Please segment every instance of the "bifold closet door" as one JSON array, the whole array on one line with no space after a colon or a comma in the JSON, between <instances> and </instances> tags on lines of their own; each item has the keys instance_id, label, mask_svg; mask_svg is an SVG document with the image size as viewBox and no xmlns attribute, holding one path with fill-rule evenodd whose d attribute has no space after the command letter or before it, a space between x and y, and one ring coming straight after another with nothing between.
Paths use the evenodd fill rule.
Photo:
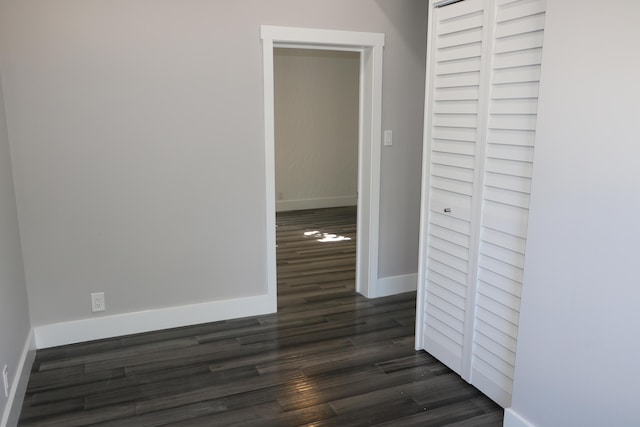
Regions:
<instances>
[{"instance_id":1,"label":"bifold closet door","mask_svg":"<svg viewBox=\"0 0 640 427\"><path fill-rule=\"evenodd\" d=\"M491 75L485 153L482 181L482 204L480 225L473 339L471 383L502 405L509 405L512 389L523 274L537 113L537 98L540 77L545 10L545 2L538 0L499 0L496 5L493 32L493 46L490 63Z\"/></svg>"},{"instance_id":2,"label":"bifold closet door","mask_svg":"<svg viewBox=\"0 0 640 427\"><path fill-rule=\"evenodd\" d=\"M429 175L427 192L422 195L428 198L426 256L424 315L423 341L424 348L459 374L463 375L464 355L469 353L468 330L470 306L468 298L473 266L472 235L472 213L477 185L477 162L479 133L480 91L484 29L483 0L468 0L434 9L430 72L432 78L428 85L429 116L425 128L429 140L430 162L426 165Z\"/></svg>"},{"instance_id":3,"label":"bifold closet door","mask_svg":"<svg viewBox=\"0 0 640 427\"><path fill-rule=\"evenodd\" d=\"M513 379L523 272L536 121L538 86L540 77L545 5L545 0L466 0L433 9L429 79L427 86L425 136L428 163L425 168L427 186L423 189L424 206L421 272L422 284L422 343L424 348L504 407L509 406Z\"/></svg>"}]
</instances>

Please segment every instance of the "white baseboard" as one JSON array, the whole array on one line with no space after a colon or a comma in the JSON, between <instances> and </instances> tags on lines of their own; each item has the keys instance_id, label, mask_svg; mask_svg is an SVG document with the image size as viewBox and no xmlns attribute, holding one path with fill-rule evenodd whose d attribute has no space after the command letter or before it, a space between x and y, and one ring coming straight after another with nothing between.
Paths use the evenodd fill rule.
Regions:
<instances>
[{"instance_id":1,"label":"white baseboard","mask_svg":"<svg viewBox=\"0 0 640 427\"><path fill-rule=\"evenodd\" d=\"M299 210L329 208L347 206L357 206L357 195L352 196L343 196L327 198L300 199L294 200L280 200L276 201L276 211L278 212Z\"/></svg>"},{"instance_id":2,"label":"white baseboard","mask_svg":"<svg viewBox=\"0 0 640 427\"><path fill-rule=\"evenodd\" d=\"M507 408L504 413L503 427L535 427L534 425L522 417L516 412L511 408Z\"/></svg>"},{"instance_id":3,"label":"white baseboard","mask_svg":"<svg viewBox=\"0 0 640 427\"><path fill-rule=\"evenodd\" d=\"M388 277L378 279L376 297L382 297L412 291L416 291L417 287L417 273L405 275Z\"/></svg>"},{"instance_id":4,"label":"white baseboard","mask_svg":"<svg viewBox=\"0 0 640 427\"><path fill-rule=\"evenodd\" d=\"M36 348L33 328L29 334L26 341L14 375L11 381L11 386L6 404L0 426L5 427L13 427L17 425L19 418L32 366L35 359Z\"/></svg>"},{"instance_id":5,"label":"white baseboard","mask_svg":"<svg viewBox=\"0 0 640 427\"><path fill-rule=\"evenodd\" d=\"M35 340L38 349L62 345L151 331L185 326L244 317L266 314L275 312L277 308L277 297L273 295L261 295L249 297L208 302L158 309L92 318L35 327Z\"/></svg>"}]
</instances>

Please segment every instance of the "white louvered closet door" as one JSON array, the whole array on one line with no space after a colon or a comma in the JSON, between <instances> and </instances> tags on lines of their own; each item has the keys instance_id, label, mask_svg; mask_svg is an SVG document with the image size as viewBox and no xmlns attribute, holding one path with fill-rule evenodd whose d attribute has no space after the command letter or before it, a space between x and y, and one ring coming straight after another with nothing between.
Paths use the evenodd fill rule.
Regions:
<instances>
[{"instance_id":1,"label":"white louvered closet door","mask_svg":"<svg viewBox=\"0 0 640 427\"><path fill-rule=\"evenodd\" d=\"M430 139L430 152L428 202L426 281L423 342L426 349L456 372L462 375L468 310L467 299L471 277L470 273L473 196L477 191L476 166L480 89L483 43L483 0L468 0L434 10L436 27L432 36L433 60L431 65L430 116L427 126L427 134Z\"/></svg>"},{"instance_id":2,"label":"white louvered closet door","mask_svg":"<svg viewBox=\"0 0 640 427\"><path fill-rule=\"evenodd\" d=\"M421 279L422 293L422 346L505 408L510 405L515 358L529 203L545 12L545 0L465 0L432 10L434 27L431 34L430 77L427 86L426 132L425 137L428 159L423 217L424 240L422 244ZM454 93L463 95L453 98Z\"/></svg>"}]
</instances>

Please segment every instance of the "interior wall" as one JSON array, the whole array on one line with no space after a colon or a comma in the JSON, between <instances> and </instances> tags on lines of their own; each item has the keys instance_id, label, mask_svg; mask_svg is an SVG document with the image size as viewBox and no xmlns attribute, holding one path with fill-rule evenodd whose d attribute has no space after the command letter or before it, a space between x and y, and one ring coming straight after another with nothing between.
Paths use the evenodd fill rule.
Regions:
<instances>
[{"instance_id":1,"label":"interior wall","mask_svg":"<svg viewBox=\"0 0 640 427\"><path fill-rule=\"evenodd\" d=\"M22 354L28 339L31 327L30 323L19 230L10 157L10 153L5 114L2 78L5 61L5 56L0 45L0 371L6 364L11 386L17 379L17 372ZM3 391L0 391L0 420L7 416L10 409Z\"/></svg>"},{"instance_id":2,"label":"interior wall","mask_svg":"<svg viewBox=\"0 0 640 427\"><path fill-rule=\"evenodd\" d=\"M640 103L640 57L638 53L640 3L621 0L603 4L573 0L548 2L547 9L528 239L512 407L505 420L505 426L595 426L630 426L638 424L637 407L640 341L637 327L640 323L640 289L638 282L640 184Z\"/></svg>"},{"instance_id":3,"label":"interior wall","mask_svg":"<svg viewBox=\"0 0 640 427\"><path fill-rule=\"evenodd\" d=\"M357 204L359 99L359 53L354 52L305 49L275 48L274 53L274 93L276 209L280 211L343 206L353 206Z\"/></svg>"},{"instance_id":4,"label":"interior wall","mask_svg":"<svg viewBox=\"0 0 640 427\"><path fill-rule=\"evenodd\" d=\"M265 217L262 52L259 30L260 24L381 32L386 34L383 86L383 128L395 130L396 144L383 151L379 266L381 278L417 271L420 164L426 21L426 1L369 0L301 2L293 0L157 1L142 0L77 2L73 1L4 0L6 12L0 18L0 28L9 48L4 87L32 324L36 326L94 317L90 311L89 292L105 291L107 315L266 294L266 240Z\"/></svg>"},{"instance_id":5,"label":"interior wall","mask_svg":"<svg viewBox=\"0 0 640 427\"><path fill-rule=\"evenodd\" d=\"M386 36L384 51L382 109L382 130L393 130L393 146L382 146L380 217L380 230L379 277L390 277L417 273L418 261L423 126L424 118L424 94L425 84L427 1L413 1L375 0L375 3L394 24L385 31Z\"/></svg>"}]
</instances>

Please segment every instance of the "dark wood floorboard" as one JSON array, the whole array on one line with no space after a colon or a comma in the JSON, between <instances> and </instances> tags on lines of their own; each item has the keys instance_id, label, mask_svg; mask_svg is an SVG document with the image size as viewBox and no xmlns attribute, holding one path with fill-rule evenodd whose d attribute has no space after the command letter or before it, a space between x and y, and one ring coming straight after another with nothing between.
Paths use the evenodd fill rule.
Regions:
<instances>
[{"instance_id":1,"label":"dark wood floorboard","mask_svg":"<svg viewBox=\"0 0 640 427\"><path fill-rule=\"evenodd\" d=\"M277 215L278 313L121 337L41 350L37 352L20 418L20 426L312 426L502 426L503 410L426 352L414 350L415 292L369 300L355 292L356 208L335 208L283 213Z\"/></svg>"}]
</instances>

